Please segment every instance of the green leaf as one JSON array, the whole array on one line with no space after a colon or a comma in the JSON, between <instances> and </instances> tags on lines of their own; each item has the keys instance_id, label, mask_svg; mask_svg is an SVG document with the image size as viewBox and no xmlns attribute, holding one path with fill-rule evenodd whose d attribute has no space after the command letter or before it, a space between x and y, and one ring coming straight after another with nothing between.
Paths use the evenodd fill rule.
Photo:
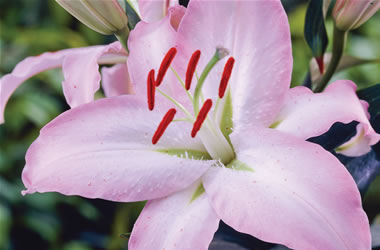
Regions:
<instances>
[{"instance_id":1,"label":"green leaf","mask_svg":"<svg viewBox=\"0 0 380 250\"><path fill-rule=\"evenodd\" d=\"M310 2L307 9L305 21L304 35L307 43L311 49L313 56L318 60L323 61L323 54L325 53L328 43L328 38L325 26L323 11L323 0L310 0Z\"/></svg>"}]
</instances>

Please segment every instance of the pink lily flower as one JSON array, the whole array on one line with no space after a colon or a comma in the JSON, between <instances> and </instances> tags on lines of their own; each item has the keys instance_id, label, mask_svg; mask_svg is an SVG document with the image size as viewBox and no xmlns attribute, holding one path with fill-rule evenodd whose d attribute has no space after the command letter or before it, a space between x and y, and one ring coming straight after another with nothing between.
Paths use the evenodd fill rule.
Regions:
<instances>
[{"instance_id":1,"label":"pink lily flower","mask_svg":"<svg viewBox=\"0 0 380 250\"><path fill-rule=\"evenodd\" d=\"M133 92L129 78L126 63L128 54L122 47L119 42L115 42L104 46L93 46L82 48L67 49L55 52L47 52L37 56L29 57L18 63L13 71L9 74L4 75L0 80L0 124L4 122L4 113L5 107L11 95L23 82L37 74L44 71L56 68L62 68L64 79L62 83L64 94L67 102L71 108L93 101L95 92L99 90L101 77L99 70L99 65L112 64L116 64L114 67L101 69L103 78L102 85L106 96L112 96L116 94L129 94ZM138 4L143 20L158 20L166 15L168 11L168 7L173 5L179 1L174 0L168 1L145 0ZM184 13L184 7L178 6L172 10L172 21L173 27L177 27L180 19ZM112 82L116 77L122 77L123 81ZM110 74L115 75L110 78ZM158 6L159 2L162 5Z\"/></svg>"},{"instance_id":2,"label":"pink lily flower","mask_svg":"<svg viewBox=\"0 0 380 250\"><path fill-rule=\"evenodd\" d=\"M130 55L127 63L135 94L102 99L70 110L62 114L42 129L39 137L30 147L26 156L26 164L22 176L26 189L23 193L51 192L124 202L149 200L135 224L129 243L129 249L207 249L221 220L240 232L252 235L262 240L282 244L295 249L370 249L371 242L368 219L361 206L361 199L355 183L345 167L332 155L319 146L304 140L324 133L336 121L349 122L356 119L378 141L378 136L369 125L365 112L355 93L355 86L349 81L336 82L323 93L313 94L302 86L289 90L292 66L290 34L287 17L279 1L191 1L178 27L174 30L169 16L156 23L139 23L131 33L129 41Z\"/></svg>"}]
</instances>

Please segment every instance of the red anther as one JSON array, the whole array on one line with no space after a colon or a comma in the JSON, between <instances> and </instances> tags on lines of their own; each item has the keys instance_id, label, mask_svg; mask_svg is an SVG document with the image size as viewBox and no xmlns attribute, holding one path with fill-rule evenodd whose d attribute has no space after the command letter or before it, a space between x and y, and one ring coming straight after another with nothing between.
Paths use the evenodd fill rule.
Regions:
<instances>
[{"instance_id":1,"label":"red anther","mask_svg":"<svg viewBox=\"0 0 380 250\"><path fill-rule=\"evenodd\" d=\"M194 124L191 132L191 136L194 138L201 127L203 123L206 118L208 113L210 110L212 106L212 101L211 99L207 99L200 110L198 115Z\"/></svg>"},{"instance_id":2,"label":"red anther","mask_svg":"<svg viewBox=\"0 0 380 250\"><path fill-rule=\"evenodd\" d=\"M232 70L235 60L233 57L230 57L226 63L223 72L222 77L220 82L219 91L219 98L223 98L224 95L227 87L228 82L230 78Z\"/></svg>"},{"instance_id":3,"label":"red anther","mask_svg":"<svg viewBox=\"0 0 380 250\"><path fill-rule=\"evenodd\" d=\"M200 50L198 50L194 52L191 57L188 64L186 73L185 86L186 90L189 90L191 85L192 79L197 65L200 58L201 53Z\"/></svg>"},{"instance_id":4,"label":"red anther","mask_svg":"<svg viewBox=\"0 0 380 250\"><path fill-rule=\"evenodd\" d=\"M153 68L149 73L147 79L147 96L148 106L149 110L153 110L154 109L155 99L155 83L154 79L155 77L155 72Z\"/></svg>"},{"instance_id":5,"label":"red anther","mask_svg":"<svg viewBox=\"0 0 380 250\"><path fill-rule=\"evenodd\" d=\"M167 111L167 112L160 123L152 138L152 144L156 144L163 134L168 126L172 121L173 120L176 113L176 109L173 108Z\"/></svg>"},{"instance_id":6,"label":"red anther","mask_svg":"<svg viewBox=\"0 0 380 250\"><path fill-rule=\"evenodd\" d=\"M162 82L165 75L177 52L177 49L174 47L172 47L166 54L164 58L161 63L158 73L156 81L156 86L158 87Z\"/></svg>"}]
</instances>

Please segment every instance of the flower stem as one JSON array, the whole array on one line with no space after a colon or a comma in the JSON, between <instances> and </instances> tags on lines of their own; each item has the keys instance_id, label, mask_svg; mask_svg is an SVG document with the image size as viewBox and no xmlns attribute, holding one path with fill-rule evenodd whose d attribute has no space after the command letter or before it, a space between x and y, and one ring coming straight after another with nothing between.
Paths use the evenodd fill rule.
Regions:
<instances>
[{"instance_id":1,"label":"flower stem","mask_svg":"<svg viewBox=\"0 0 380 250\"><path fill-rule=\"evenodd\" d=\"M322 92L326 86L336 70L341 58L342 57L346 41L347 36L347 32L345 31L340 30L334 26L333 39L332 57L326 72L323 76L321 80L316 86L314 90L315 93Z\"/></svg>"},{"instance_id":2,"label":"flower stem","mask_svg":"<svg viewBox=\"0 0 380 250\"><path fill-rule=\"evenodd\" d=\"M114 33L115 36L119 41L122 45L124 49L128 52L129 52L127 43L130 31L129 30L128 26L127 25L121 30L120 30L116 33Z\"/></svg>"}]
</instances>

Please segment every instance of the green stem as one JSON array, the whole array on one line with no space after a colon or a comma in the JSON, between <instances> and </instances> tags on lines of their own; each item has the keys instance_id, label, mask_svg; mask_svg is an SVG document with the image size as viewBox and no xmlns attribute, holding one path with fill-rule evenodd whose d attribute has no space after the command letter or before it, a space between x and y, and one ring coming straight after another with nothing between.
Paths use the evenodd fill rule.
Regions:
<instances>
[{"instance_id":1,"label":"green stem","mask_svg":"<svg viewBox=\"0 0 380 250\"><path fill-rule=\"evenodd\" d=\"M129 50L127 44L128 39L130 31L129 30L128 25L127 25L121 30L120 30L116 33L114 33L115 36L119 41L127 52L129 52Z\"/></svg>"},{"instance_id":2,"label":"green stem","mask_svg":"<svg viewBox=\"0 0 380 250\"><path fill-rule=\"evenodd\" d=\"M333 39L332 57L326 72L322 77L321 82L317 83L316 87L313 92L318 93L323 91L323 90L327 85L337 68L341 58L342 57L345 45L347 36L347 32L346 31L342 31L335 27L334 26Z\"/></svg>"}]
</instances>

